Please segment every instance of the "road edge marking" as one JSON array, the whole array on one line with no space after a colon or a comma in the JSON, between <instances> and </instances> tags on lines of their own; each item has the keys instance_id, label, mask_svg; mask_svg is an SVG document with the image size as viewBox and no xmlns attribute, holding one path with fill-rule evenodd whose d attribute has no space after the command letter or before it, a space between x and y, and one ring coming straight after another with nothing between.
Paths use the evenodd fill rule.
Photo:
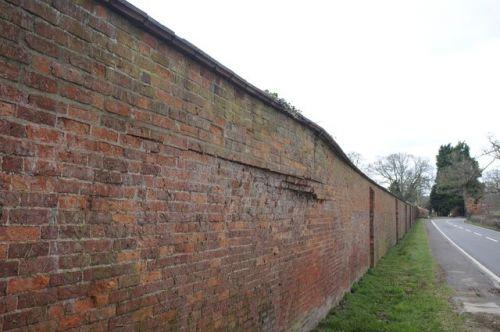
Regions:
<instances>
[{"instance_id":1,"label":"road edge marking","mask_svg":"<svg viewBox=\"0 0 500 332\"><path fill-rule=\"evenodd\" d=\"M453 245L463 254L468 258L482 270L493 282L495 287L498 288L500 287L500 277L487 268L473 257L464 250L459 246L444 233L434 222L434 220L431 220L431 222L436 229Z\"/></svg>"}]
</instances>

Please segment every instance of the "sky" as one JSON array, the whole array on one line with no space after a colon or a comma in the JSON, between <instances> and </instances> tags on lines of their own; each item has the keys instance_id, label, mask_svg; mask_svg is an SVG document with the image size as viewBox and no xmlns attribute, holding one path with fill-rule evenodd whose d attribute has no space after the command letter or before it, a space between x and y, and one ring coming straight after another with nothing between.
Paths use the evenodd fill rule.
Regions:
<instances>
[{"instance_id":1,"label":"sky","mask_svg":"<svg viewBox=\"0 0 500 332\"><path fill-rule=\"evenodd\" d=\"M425 0L411 1L393 0L306 1L258 0L244 2L224 0L200 1L191 0L175 1L129 0L133 4L259 88L274 91L301 110L304 115L326 129L346 152L354 151L360 153L367 163L390 153L403 152L426 158L433 164L440 145L464 141L471 145L472 156L481 156L488 145L488 135L500 136L500 0ZM484 166L492 160L487 157L479 157L480 164ZM500 167L498 162L489 167Z\"/></svg>"}]
</instances>

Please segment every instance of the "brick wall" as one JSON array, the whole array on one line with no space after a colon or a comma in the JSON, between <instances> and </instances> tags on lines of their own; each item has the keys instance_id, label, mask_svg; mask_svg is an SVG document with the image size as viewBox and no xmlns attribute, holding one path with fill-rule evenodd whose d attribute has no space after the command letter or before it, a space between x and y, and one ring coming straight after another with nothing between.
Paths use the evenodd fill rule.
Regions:
<instances>
[{"instance_id":1,"label":"brick wall","mask_svg":"<svg viewBox=\"0 0 500 332\"><path fill-rule=\"evenodd\" d=\"M104 330L306 330L314 326L370 266L369 188L374 189L374 257L376 262L410 228L410 207L378 187L347 162L335 143L302 118L290 116L245 85L228 78L224 67L213 67L207 57L168 39L168 33L149 29L150 21L139 22L95 1L0 0L0 329L97 331ZM396 204L399 228L396 232Z\"/></svg>"}]
</instances>

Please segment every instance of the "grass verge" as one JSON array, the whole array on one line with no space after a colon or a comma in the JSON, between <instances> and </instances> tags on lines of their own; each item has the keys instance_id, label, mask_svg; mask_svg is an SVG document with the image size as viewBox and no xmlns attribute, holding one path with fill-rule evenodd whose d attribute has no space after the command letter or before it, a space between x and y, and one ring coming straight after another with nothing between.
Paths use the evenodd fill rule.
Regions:
<instances>
[{"instance_id":1,"label":"grass verge","mask_svg":"<svg viewBox=\"0 0 500 332\"><path fill-rule=\"evenodd\" d=\"M353 286L351 293L347 294L338 307L334 308L324 320L316 327L316 331L460 331L465 330L464 319L454 312L448 299L452 293L438 276L438 267L431 254L425 229L425 222L420 219L401 242L389 251L387 255L381 259L376 267L369 270L362 280Z\"/></svg>"},{"instance_id":2,"label":"grass verge","mask_svg":"<svg viewBox=\"0 0 500 332\"><path fill-rule=\"evenodd\" d=\"M465 222L466 223L480 227L481 227L492 230L499 231L500 231L500 229L498 227L487 225L481 223L470 219L466 219Z\"/></svg>"}]
</instances>

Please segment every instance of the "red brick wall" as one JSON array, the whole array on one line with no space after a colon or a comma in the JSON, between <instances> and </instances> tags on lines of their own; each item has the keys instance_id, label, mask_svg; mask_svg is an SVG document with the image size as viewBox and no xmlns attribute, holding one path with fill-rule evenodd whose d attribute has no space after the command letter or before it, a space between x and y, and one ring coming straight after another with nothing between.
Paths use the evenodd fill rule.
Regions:
<instances>
[{"instance_id":1,"label":"red brick wall","mask_svg":"<svg viewBox=\"0 0 500 332\"><path fill-rule=\"evenodd\" d=\"M369 267L369 187L375 192L374 221L376 260L396 242L395 199L348 166L323 138L299 122L240 89L216 73L95 1L10 1L0 0L0 326L5 330L18 328L50 331L77 328L83 331L146 329L306 330L314 326ZM404 204L399 202L399 238L405 234Z\"/></svg>"}]
</instances>

